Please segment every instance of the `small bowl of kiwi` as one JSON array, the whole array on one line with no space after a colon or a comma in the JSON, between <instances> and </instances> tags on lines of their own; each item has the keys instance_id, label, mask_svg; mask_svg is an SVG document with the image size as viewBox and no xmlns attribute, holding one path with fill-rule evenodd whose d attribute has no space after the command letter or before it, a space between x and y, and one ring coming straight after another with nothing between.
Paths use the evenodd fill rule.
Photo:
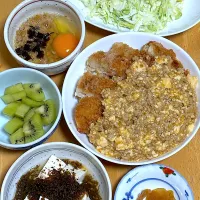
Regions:
<instances>
[{"instance_id":1,"label":"small bowl of kiwi","mask_svg":"<svg viewBox=\"0 0 200 200\"><path fill-rule=\"evenodd\" d=\"M6 148L15 150L28 149L38 145L42 143L48 139L54 132L60 120L62 111L62 104L61 95L59 90L54 82L46 75L36 70L27 68L14 68L0 73L1 86L0 91L0 146Z\"/></svg>"}]
</instances>

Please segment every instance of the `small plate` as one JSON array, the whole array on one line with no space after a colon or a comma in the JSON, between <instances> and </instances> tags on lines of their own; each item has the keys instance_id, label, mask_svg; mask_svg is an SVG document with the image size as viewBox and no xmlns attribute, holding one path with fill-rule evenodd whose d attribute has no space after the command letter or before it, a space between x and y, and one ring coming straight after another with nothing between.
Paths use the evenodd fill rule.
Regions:
<instances>
[{"instance_id":1,"label":"small plate","mask_svg":"<svg viewBox=\"0 0 200 200\"><path fill-rule=\"evenodd\" d=\"M161 36L168 36L180 33L185 31L191 28L197 24L200 20L200 11L199 0L184 0L183 14L181 18L172 22L168 23L167 27L164 29L154 34ZM92 18L88 16L88 10L80 0L62 0L67 2L69 1L75 5L78 8L85 19L85 21L93 25L102 29L117 33L122 32L128 32L132 30L125 28L119 28L113 25L109 25L104 23L100 18L96 17L92 17Z\"/></svg>"},{"instance_id":2,"label":"small plate","mask_svg":"<svg viewBox=\"0 0 200 200\"><path fill-rule=\"evenodd\" d=\"M137 167L126 174L122 179L118 185L115 193L114 200L136 200L138 196L143 190L148 189L164 188L168 190L172 190L174 194L176 200L194 200L193 192L184 177L178 173L178 172L171 168L163 165L153 164L149 165L143 166Z\"/></svg>"}]
</instances>

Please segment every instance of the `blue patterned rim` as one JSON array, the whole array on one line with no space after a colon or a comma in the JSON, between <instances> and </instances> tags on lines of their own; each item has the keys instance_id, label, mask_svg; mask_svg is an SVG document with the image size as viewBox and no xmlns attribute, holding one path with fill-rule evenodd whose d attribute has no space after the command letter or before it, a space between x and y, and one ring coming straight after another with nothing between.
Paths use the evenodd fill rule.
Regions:
<instances>
[{"instance_id":1,"label":"blue patterned rim","mask_svg":"<svg viewBox=\"0 0 200 200\"><path fill-rule=\"evenodd\" d=\"M124 180L125 179L129 180L125 182L127 182L127 183L131 181L131 179L127 177L138 168L144 168L148 166L152 166L165 167L169 168L175 171L177 175L179 175L186 184L192 196L190 197L194 200L194 195L191 188L186 180L182 175L172 168L165 165L159 164L148 164L150 165L146 165L138 167L137 167L131 170L126 174L123 177L120 181L116 189L114 197L114 200L118 200L116 194L117 194L120 187L120 186ZM133 190L135 187L143 182L150 180L156 180L161 181L167 184L171 187L173 188L173 189L176 193L179 199L180 200L180 196L178 194L177 190L169 183L163 180L155 178L146 178L148 179L144 179L138 182L133 186L132 187L129 192L126 192L125 195L126 197L120 200L130 200L134 198L131 194ZM186 199L187 200L189 199L189 195L187 191L185 190L184 192ZM135 175L134 176L135 178Z\"/></svg>"}]
</instances>

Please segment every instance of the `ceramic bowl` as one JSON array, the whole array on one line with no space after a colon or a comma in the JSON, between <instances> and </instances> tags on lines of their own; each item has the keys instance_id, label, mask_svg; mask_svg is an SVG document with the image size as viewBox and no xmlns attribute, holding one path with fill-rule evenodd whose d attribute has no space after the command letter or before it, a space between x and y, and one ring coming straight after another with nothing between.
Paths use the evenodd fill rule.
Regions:
<instances>
[{"instance_id":1,"label":"ceramic bowl","mask_svg":"<svg viewBox=\"0 0 200 200\"><path fill-rule=\"evenodd\" d=\"M150 34L144 33L123 33L119 34L115 34L104 38L97 41L85 49L76 59L71 66L66 75L62 90L63 110L66 121L71 131L77 140L86 148L96 155L108 161L119 164L128 165L140 165L154 163L167 158L173 155L179 151L189 143L196 133L200 126L200 95L199 91L200 81L200 72L197 66L190 56L181 48L177 45L170 41L162 37ZM78 102L76 97L74 95L76 86L79 79L84 73L86 66L86 62L89 56L95 52L100 51L108 51L115 42L123 42L136 49L140 49L144 45L150 41L156 41L160 43L165 47L169 49L173 49L176 54L178 59L182 62L183 66L190 71L192 75L195 75L198 79L197 95L198 99L198 116L193 130L190 135L186 138L184 142L171 151L161 156L151 160L146 160L138 162L130 162L109 157L106 156L98 152L95 148L89 141L87 136L78 132L76 126L74 119L74 108Z\"/></svg>"},{"instance_id":2,"label":"ceramic bowl","mask_svg":"<svg viewBox=\"0 0 200 200\"><path fill-rule=\"evenodd\" d=\"M17 83L40 83L42 88L43 88L46 98L47 99L52 99L55 101L57 113L57 117L55 121L52 125L46 126L45 127L45 131L46 133L40 138L30 143L24 144L12 144L10 143L8 134L4 131L3 127L7 123L9 119L5 116L1 112L6 105L0 98L0 146L4 147L5 148L16 150L27 149L33 147L42 143L48 139L55 131L60 120L62 111L62 104L61 95L59 90L56 85L48 76L43 73L33 69L25 68L14 68L0 73L1 86L0 89L0 96L2 96L6 87L13 85Z\"/></svg>"},{"instance_id":3,"label":"ceramic bowl","mask_svg":"<svg viewBox=\"0 0 200 200\"><path fill-rule=\"evenodd\" d=\"M114 199L115 200L122 200L137 199L138 195L143 191L147 189L153 190L158 188L162 188L166 190L171 190L176 200L194 200L194 196L192 190L184 177L178 172L174 169L170 167L159 164L152 164L148 165L137 167L130 171L122 178L117 187L115 192Z\"/></svg>"},{"instance_id":4,"label":"ceramic bowl","mask_svg":"<svg viewBox=\"0 0 200 200\"><path fill-rule=\"evenodd\" d=\"M104 167L98 159L91 153L85 149L77 145L66 143L58 142L56 143L43 144L28 151L19 158L15 162L11 167L7 173L3 182L1 190L1 200L8 200L13 199L16 191L16 184L19 180L21 176L30 170L31 168L45 163L51 155L55 155L57 157L61 159L68 159L75 160L83 164L87 168L89 172L99 184L99 190L102 200L111 200L112 196L111 184L107 173Z\"/></svg>"},{"instance_id":5,"label":"ceramic bowl","mask_svg":"<svg viewBox=\"0 0 200 200\"><path fill-rule=\"evenodd\" d=\"M49 75L52 75L60 73L66 70L78 54L81 52L84 41L85 35L85 25L84 20L81 14L78 10L74 5L67 1L53 0L25 0L16 7L11 13L7 19L4 29L4 39L7 47L12 56L13 56L20 65L39 70ZM14 47L14 42L15 34L21 24L26 21L29 17L42 13L54 13L69 16L75 23L77 27L78 31L80 35L80 39L79 43L74 51L68 56L60 61L49 64L35 64L25 60L16 54Z\"/></svg>"}]
</instances>

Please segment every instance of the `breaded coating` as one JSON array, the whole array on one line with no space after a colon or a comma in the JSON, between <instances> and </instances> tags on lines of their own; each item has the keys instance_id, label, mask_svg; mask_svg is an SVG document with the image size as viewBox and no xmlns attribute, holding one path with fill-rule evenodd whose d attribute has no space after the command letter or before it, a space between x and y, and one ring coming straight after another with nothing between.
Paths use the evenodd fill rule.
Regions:
<instances>
[{"instance_id":1,"label":"breaded coating","mask_svg":"<svg viewBox=\"0 0 200 200\"><path fill-rule=\"evenodd\" d=\"M98 95L96 96L101 96L101 93L103 89L110 88L114 88L116 85L116 83L112 80L108 78L95 75L92 74L88 72L86 72L80 79L78 82L75 95L82 98L82 97L89 96Z\"/></svg>"},{"instance_id":2,"label":"breaded coating","mask_svg":"<svg viewBox=\"0 0 200 200\"><path fill-rule=\"evenodd\" d=\"M126 76L126 70L130 67L132 63L132 59L134 56L139 54L139 50L136 50L132 48L126 44L120 42L119 43L115 43L112 47L107 53L100 51L93 54L88 58L87 65L87 70L91 72L92 73L96 72L94 73L105 75L109 77L117 76L118 77L125 78Z\"/></svg>"},{"instance_id":3,"label":"breaded coating","mask_svg":"<svg viewBox=\"0 0 200 200\"><path fill-rule=\"evenodd\" d=\"M81 133L88 133L89 131L90 124L96 122L102 115L103 111L103 107L100 98L94 96L92 97L87 97L80 99L79 103L76 106L74 115L77 128L77 130Z\"/></svg>"},{"instance_id":4,"label":"breaded coating","mask_svg":"<svg viewBox=\"0 0 200 200\"><path fill-rule=\"evenodd\" d=\"M159 56L167 56L171 57L172 61L171 59L171 65L176 68L183 67L181 63L177 60L176 55L172 49L167 49L160 43L154 41L150 41L150 42L144 45L141 50L145 52L154 57Z\"/></svg>"},{"instance_id":5,"label":"breaded coating","mask_svg":"<svg viewBox=\"0 0 200 200\"><path fill-rule=\"evenodd\" d=\"M94 53L88 58L86 65L87 65L87 71L88 71L92 73L104 75L106 75L107 70L108 66L108 63L106 61L106 53L102 51L98 51Z\"/></svg>"},{"instance_id":6,"label":"breaded coating","mask_svg":"<svg viewBox=\"0 0 200 200\"><path fill-rule=\"evenodd\" d=\"M138 54L135 55L132 59L133 62L137 61L141 61L141 60L147 64L148 66L152 66L153 65L155 61L155 57L148 54L147 52L143 51L139 51Z\"/></svg>"},{"instance_id":7,"label":"breaded coating","mask_svg":"<svg viewBox=\"0 0 200 200\"><path fill-rule=\"evenodd\" d=\"M176 54L174 53L172 49L166 49L165 46L164 48L162 44L154 41L150 41L150 42L144 45L141 50L147 52L149 55L154 56L168 55L172 57L172 59L175 59L176 58Z\"/></svg>"}]
</instances>

